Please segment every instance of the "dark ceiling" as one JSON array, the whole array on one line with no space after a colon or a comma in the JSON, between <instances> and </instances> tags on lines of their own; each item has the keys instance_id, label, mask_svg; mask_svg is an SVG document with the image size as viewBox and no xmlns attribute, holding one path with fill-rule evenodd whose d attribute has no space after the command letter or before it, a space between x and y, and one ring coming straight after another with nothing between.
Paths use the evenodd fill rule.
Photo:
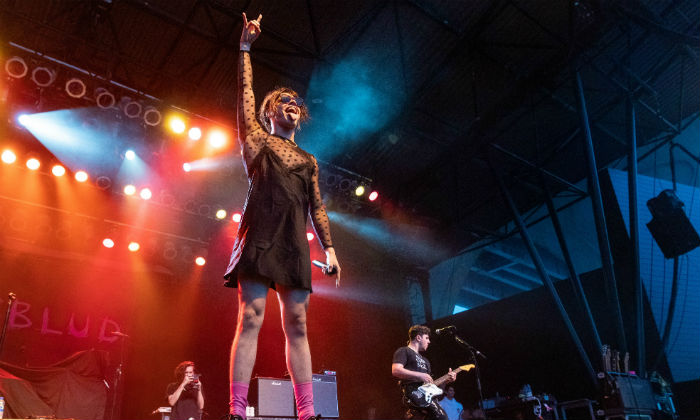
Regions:
<instances>
[{"instance_id":1,"label":"dark ceiling","mask_svg":"<svg viewBox=\"0 0 700 420\"><path fill-rule=\"evenodd\" d=\"M384 199L383 215L407 214L445 236L454 251L492 234L510 218L492 173L501 173L523 212L542 202L540 173L557 194L586 195L572 185L586 177L581 120L577 103L576 76L581 80L599 169L625 156L626 132L626 99L631 97L636 107L639 145L674 137L700 111L699 94L700 3L696 0L556 1L493 0L485 1L425 0L386 1L160 0L1 0L0 29L5 55L17 53L18 47L44 54L108 80L213 120L233 123L238 47L243 11L252 16L263 13L262 34L252 51L257 96L276 85L289 85L307 96L314 121L325 130L322 145L317 135L304 146L328 163L372 180ZM330 80L349 61L351 76L334 85L317 82Z\"/></svg>"}]
</instances>

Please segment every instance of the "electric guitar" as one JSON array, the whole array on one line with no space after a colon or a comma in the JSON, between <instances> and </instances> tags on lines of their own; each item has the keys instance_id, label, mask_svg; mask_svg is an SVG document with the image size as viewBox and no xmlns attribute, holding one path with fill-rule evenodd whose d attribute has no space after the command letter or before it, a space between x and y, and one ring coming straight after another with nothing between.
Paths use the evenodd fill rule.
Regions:
<instances>
[{"instance_id":1,"label":"electric guitar","mask_svg":"<svg viewBox=\"0 0 700 420\"><path fill-rule=\"evenodd\" d=\"M422 385L413 390L404 389L404 397L407 403L410 405L421 408L428 406L432 402L433 398L443 394L443 390L439 387L449 380L449 373L442 376L433 382ZM462 371L469 371L476 366L473 364L467 364L459 367L455 370L452 371L458 373Z\"/></svg>"}]
</instances>

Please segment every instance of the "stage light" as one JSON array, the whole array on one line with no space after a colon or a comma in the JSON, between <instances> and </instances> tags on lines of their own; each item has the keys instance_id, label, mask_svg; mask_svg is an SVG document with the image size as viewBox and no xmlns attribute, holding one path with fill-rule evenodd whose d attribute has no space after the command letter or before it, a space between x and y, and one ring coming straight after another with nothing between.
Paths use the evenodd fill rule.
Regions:
<instances>
[{"instance_id":1,"label":"stage light","mask_svg":"<svg viewBox=\"0 0 700 420\"><path fill-rule=\"evenodd\" d=\"M41 165L38 159L34 158L29 158L31 159L27 160L26 165L30 170L35 170L39 169L40 165Z\"/></svg>"},{"instance_id":2,"label":"stage light","mask_svg":"<svg viewBox=\"0 0 700 420\"><path fill-rule=\"evenodd\" d=\"M31 78L37 86L43 87L47 87L51 85L55 81L56 77L56 73L55 71L45 67L36 67L32 72Z\"/></svg>"},{"instance_id":3,"label":"stage light","mask_svg":"<svg viewBox=\"0 0 700 420\"><path fill-rule=\"evenodd\" d=\"M102 175L103 176L99 176L96 180L96 186L104 191L112 186L112 181L109 177Z\"/></svg>"},{"instance_id":4,"label":"stage light","mask_svg":"<svg viewBox=\"0 0 700 420\"><path fill-rule=\"evenodd\" d=\"M17 118L17 120L21 125L26 126L29 124L30 120L30 118L28 114L20 114Z\"/></svg>"},{"instance_id":5,"label":"stage light","mask_svg":"<svg viewBox=\"0 0 700 420\"><path fill-rule=\"evenodd\" d=\"M352 186L352 182L350 179L344 178L339 182L338 187L338 189L343 192L347 192Z\"/></svg>"},{"instance_id":6,"label":"stage light","mask_svg":"<svg viewBox=\"0 0 700 420\"><path fill-rule=\"evenodd\" d=\"M112 248L115 244L113 240L109 238L105 238L102 242L103 246L107 248Z\"/></svg>"},{"instance_id":7,"label":"stage light","mask_svg":"<svg viewBox=\"0 0 700 420\"><path fill-rule=\"evenodd\" d=\"M369 198L369 201L375 201L378 197L379 195L377 191L372 191L374 192L371 192L368 198Z\"/></svg>"},{"instance_id":8,"label":"stage light","mask_svg":"<svg viewBox=\"0 0 700 420\"><path fill-rule=\"evenodd\" d=\"M183 170L186 172L190 172L192 168L191 169L191 164L189 163L184 163L183 166Z\"/></svg>"},{"instance_id":9,"label":"stage light","mask_svg":"<svg viewBox=\"0 0 700 420\"><path fill-rule=\"evenodd\" d=\"M355 190L355 195L358 196L358 197L363 195L365 191L365 190L364 186L360 185Z\"/></svg>"},{"instance_id":10,"label":"stage light","mask_svg":"<svg viewBox=\"0 0 700 420\"><path fill-rule=\"evenodd\" d=\"M227 137L225 133L219 130L212 130L208 137L209 144L214 148L221 148L225 146L227 142Z\"/></svg>"},{"instance_id":11,"label":"stage light","mask_svg":"<svg viewBox=\"0 0 700 420\"><path fill-rule=\"evenodd\" d=\"M52 172L54 176L59 177L65 175L66 170L65 169L62 165L57 165L59 164L52 166Z\"/></svg>"},{"instance_id":12,"label":"stage light","mask_svg":"<svg viewBox=\"0 0 700 420\"><path fill-rule=\"evenodd\" d=\"M28 66L24 60L20 57L14 56L7 60L5 64L5 68L6 72L10 77L18 79L24 77L28 72Z\"/></svg>"},{"instance_id":13,"label":"stage light","mask_svg":"<svg viewBox=\"0 0 700 420\"><path fill-rule=\"evenodd\" d=\"M143 117L145 123L150 126L156 126L160 123L162 119L162 115L155 107L149 106L144 110Z\"/></svg>"},{"instance_id":14,"label":"stage light","mask_svg":"<svg viewBox=\"0 0 700 420\"><path fill-rule=\"evenodd\" d=\"M149 200L152 196L152 193L150 189L148 188L143 188L140 192L140 197L145 200Z\"/></svg>"},{"instance_id":15,"label":"stage light","mask_svg":"<svg viewBox=\"0 0 700 420\"><path fill-rule=\"evenodd\" d=\"M311 232L307 232L306 235L308 241L312 241L314 238L314 234Z\"/></svg>"},{"instance_id":16,"label":"stage light","mask_svg":"<svg viewBox=\"0 0 700 420\"><path fill-rule=\"evenodd\" d=\"M222 209L219 209L216 213L216 218L220 220L224 219L225 218L227 214L226 210Z\"/></svg>"},{"instance_id":17,"label":"stage light","mask_svg":"<svg viewBox=\"0 0 700 420\"><path fill-rule=\"evenodd\" d=\"M132 150L130 149L125 152L125 158L128 160L134 160L136 157L136 153Z\"/></svg>"},{"instance_id":18,"label":"stage light","mask_svg":"<svg viewBox=\"0 0 700 420\"><path fill-rule=\"evenodd\" d=\"M82 170L75 173L75 179L79 182L83 182L87 181L88 177L88 175L84 170L83 172Z\"/></svg>"},{"instance_id":19,"label":"stage light","mask_svg":"<svg viewBox=\"0 0 700 420\"><path fill-rule=\"evenodd\" d=\"M113 94L101 87L96 89L94 94L96 103L100 108L105 109L113 108L116 103L116 99Z\"/></svg>"},{"instance_id":20,"label":"stage light","mask_svg":"<svg viewBox=\"0 0 700 420\"><path fill-rule=\"evenodd\" d=\"M136 187L133 185L129 184L124 187L124 194L131 196L131 195L135 194L136 190Z\"/></svg>"},{"instance_id":21,"label":"stage light","mask_svg":"<svg viewBox=\"0 0 700 420\"><path fill-rule=\"evenodd\" d=\"M129 243L128 246L129 251L134 252L138 251L140 248L140 244L137 242L133 242L133 241Z\"/></svg>"},{"instance_id":22,"label":"stage light","mask_svg":"<svg viewBox=\"0 0 700 420\"><path fill-rule=\"evenodd\" d=\"M125 115L129 118L136 118L140 116L142 109L142 107L140 103L132 100L130 97L125 96L120 99L120 107Z\"/></svg>"},{"instance_id":23,"label":"stage light","mask_svg":"<svg viewBox=\"0 0 700 420\"><path fill-rule=\"evenodd\" d=\"M206 264L206 261L204 257L203 257L200 256L195 259L195 263L199 266L202 266Z\"/></svg>"},{"instance_id":24,"label":"stage light","mask_svg":"<svg viewBox=\"0 0 700 420\"><path fill-rule=\"evenodd\" d=\"M172 131L178 134L184 133L186 126L185 122L180 118L178 117L171 117L169 125Z\"/></svg>"},{"instance_id":25,"label":"stage light","mask_svg":"<svg viewBox=\"0 0 700 420\"><path fill-rule=\"evenodd\" d=\"M15 162L17 158L15 153L12 151L8 149L7 149L2 152L2 161L7 164L11 164Z\"/></svg>"},{"instance_id":26,"label":"stage light","mask_svg":"<svg viewBox=\"0 0 700 420\"><path fill-rule=\"evenodd\" d=\"M232 215L232 219L235 223L239 223L240 222L242 217L241 213L240 213L237 212Z\"/></svg>"},{"instance_id":27,"label":"stage light","mask_svg":"<svg viewBox=\"0 0 700 420\"><path fill-rule=\"evenodd\" d=\"M188 136L191 140L196 141L200 139L202 135L201 129L197 127L192 127L188 132Z\"/></svg>"},{"instance_id":28,"label":"stage light","mask_svg":"<svg viewBox=\"0 0 700 420\"><path fill-rule=\"evenodd\" d=\"M72 78L66 82L65 87L65 91L70 97L78 99L83 97L87 93L87 88L85 84L81 79L76 78Z\"/></svg>"}]
</instances>

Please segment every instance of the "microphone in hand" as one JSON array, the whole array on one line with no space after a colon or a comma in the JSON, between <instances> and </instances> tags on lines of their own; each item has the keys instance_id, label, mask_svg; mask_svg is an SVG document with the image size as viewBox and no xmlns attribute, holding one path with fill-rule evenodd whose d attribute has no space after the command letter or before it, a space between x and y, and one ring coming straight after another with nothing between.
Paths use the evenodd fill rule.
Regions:
<instances>
[{"instance_id":1,"label":"microphone in hand","mask_svg":"<svg viewBox=\"0 0 700 420\"><path fill-rule=\"evenodd\" d=\"M321 268L324 273L325 274L330 276L336 274L336 268L335 266L331 266L327 264L321 262L317 260L312 260L312 264L320 268Z\"/></svg>"}]
</instances>

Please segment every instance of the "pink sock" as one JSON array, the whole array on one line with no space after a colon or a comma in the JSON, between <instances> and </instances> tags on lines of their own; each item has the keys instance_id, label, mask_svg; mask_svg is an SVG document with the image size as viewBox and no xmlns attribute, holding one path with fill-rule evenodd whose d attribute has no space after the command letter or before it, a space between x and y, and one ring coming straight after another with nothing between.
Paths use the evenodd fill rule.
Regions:
<instances>
[{"instance_id":1,"label":"pink sock","mask_svg":"<svg viewBox=\"0 0 700 420\"><path fill-rule=\"evenodd\" d=\"M245 382L232 381L230 388L230 414L238 415L245 419L246 419L247 398L249 385Z\"/></svg>"},{"instance_id":2,"label":"pink sock","mask_svg":"<svg viewBox=\"0 0 700 420\"><path fill-rule=\"evenodd\" d=\"M315 415L313 403L313 395L312 382L307 382L305 383L294 384L294 392L296 401L298 416L298 420L306 420Z\"/></svg>"}]
</instances>

